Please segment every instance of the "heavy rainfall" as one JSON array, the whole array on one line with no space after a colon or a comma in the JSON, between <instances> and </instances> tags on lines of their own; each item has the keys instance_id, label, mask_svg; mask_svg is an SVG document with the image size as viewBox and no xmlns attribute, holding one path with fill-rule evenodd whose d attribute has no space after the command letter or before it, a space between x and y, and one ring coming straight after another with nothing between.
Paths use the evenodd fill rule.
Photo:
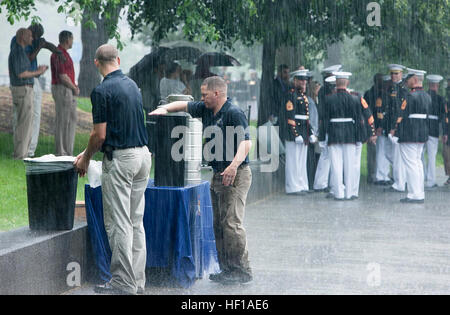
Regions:
<instances>
[{"instance_id":1,"label":"heavy rainfall","mask_svg":"<svg viewBox=\"0 0 450 315\"><path fill-rule=\"evenodd\" d=\"M112 294L179 295L301 295L306 294L445 295L450 293L450 168L449 110L450 88L450 4L448 0L311 1L291 0L143 0L139 1L25 0L0 1L0 27L4 36L0 48L0 294L62 294L79 295ZM190 300L178 309L199 307Z\"/></svg>"}]
</instances>

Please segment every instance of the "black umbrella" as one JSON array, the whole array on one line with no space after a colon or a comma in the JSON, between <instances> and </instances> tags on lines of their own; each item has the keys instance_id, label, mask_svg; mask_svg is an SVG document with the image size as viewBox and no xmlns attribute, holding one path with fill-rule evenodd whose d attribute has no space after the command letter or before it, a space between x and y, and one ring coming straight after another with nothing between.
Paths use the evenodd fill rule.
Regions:
<instances>
[{"instance_id":1,"label":"black umbrella","mask_svg":"<svg viewBox=\"0 0 450 315\"><path fill-rule=\"evenodd\" d=\"M213 67L222 66L226 67L237 66L241 66L241 65L238 60L228 54L216 52L209 52L201 55L197 60L196 64L199 65L206 65L209 67Z\"/></svg>"},{"instance_id":2,"label":"black umbrella","mask_svg":"<svg viewBox=\"0 0 450 315\"><path fill-rule=\"evenodd\" d=\"M160 46L145 56L136 64L130 69L129 75L140 87L144 82L147 77L148 79L148 74L152 72L155 67L160 64L168 64L176 60L186 60L193 63L197 60L202 53L200 49L192 46L188 46L170 47ZM175 44L171 45L172 46L177 45ZM170 46L168 43L167 46Z\"/></svg>"}]
</instances>

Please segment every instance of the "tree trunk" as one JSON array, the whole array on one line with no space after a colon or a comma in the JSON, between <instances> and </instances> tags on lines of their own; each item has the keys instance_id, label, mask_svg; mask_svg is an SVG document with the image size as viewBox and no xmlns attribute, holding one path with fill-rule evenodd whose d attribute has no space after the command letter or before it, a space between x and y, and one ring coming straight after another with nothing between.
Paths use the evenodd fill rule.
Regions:
<instances>
[{"instance_id":1,"label":"tree trunk","mask_svg":"<svg viewBox=\"0 0 450 315\"><path fill-rule=\"evenodd\" d=\"M292 46L287 46L283 45L277 49L276 59L276 63L279 65L281 64L285 64L289 66L290 70L293 71L297 70L300 66L305 66L302 62L302 49L301 42L298 42L296 45Z\"/></svg>"},{"instance_id":2,"label":"tree trunk","mask_svg":"<svg viewBox=\"0 0 450 315\"><path fill-rule=\"evenodd\" d=\"M92 91L101 81L101 77L93 61L97 48L102 45L108 42L108 35L106 30L104 21L97 15L93 15L92 18L98 27L95 30L85 26L87 19L86 17L83 18L82 23L81 37L83 49L82 52L82 58L80 62L80 71L78 79L78 85L80 89L80 96L89 97Z\"/></svg>"},{"instance_id":3,"label":"tree trunk","mask_svg":"<svg viewBox=\"0 0 450 315\"><path fill-rule=\"evenodd\" d=\"M275 113L273 106L273 85L275 65L276 49L274 42L272 39L269 38L264 40L263 47L262 66L263 64L262 72L260 94L260 102L258 110L258 126L266 123L270 115Z\"/></svg>"},{"instance_id":4,"label":"tree trunk","mask_svg":"<svg viewBox=\"0 0 450 315\"><path fill-rule=\"evenodd\" d=\"M262 69L262 73L260 89L260 100L258 106L258 126L260 126L267 122L270 115L275 113L278 117L278 113L274 107L273 96L273 86L275 65L276 49L275 44L272 38L266 38L263 43ZM257 158L259 159L260 156L259 151L259 142L257 142L256 146Z\"/></svg>"}]
</instances>

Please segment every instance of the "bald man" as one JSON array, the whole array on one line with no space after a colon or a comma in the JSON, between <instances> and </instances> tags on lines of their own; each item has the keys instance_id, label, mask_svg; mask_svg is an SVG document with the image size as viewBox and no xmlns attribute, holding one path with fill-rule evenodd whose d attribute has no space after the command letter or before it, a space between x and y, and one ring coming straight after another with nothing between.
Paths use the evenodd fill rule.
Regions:
<instances>
[{"instance_id":1,"label":"bald man","mask_svg":"<svg viewBox=\"0 0 450 315\"><path fill-rule=\"evenodd\" d=\"M74 164L81 176L85 176L90 160L95 153L100 150L104 153L103 162L102 189L103 210L105 227L112 253L110 269L112 277L110 282L96 287L94 292L113 294L130 294L143 293L145 288L146 243L143 222L145 199L144 193L147 186L151 165L151 156L146 145L148 141L147 134L144 124L142 97L136 83L123 74L120 68L120 60L117 49L113 46L108 44L100 46L97 50L94 62L100 73L104 78L103 82L94 89L91 96L93 119L94 126L89 141L87 149L76 158Z\"/></svg>"},{"instance_id":2,"label":"bald man","mask_svg":"<svg viewBox=\"0 0 450 315\"><path fill-rule=\"evenodd\" d=\"M39 76L45 72L48 68L47 66L39 66L34 72L31 68L31 63L24 48L31 45L33 39L31 30L20 28L16 34L16 40L11 45L11 49L8 60L8 64L10 80L10 86L13 102L14 159L25 159L28 155L32 137L33 111L33 101L34 91L33 93L34 78Z\"/></svg>"}]
</instances>

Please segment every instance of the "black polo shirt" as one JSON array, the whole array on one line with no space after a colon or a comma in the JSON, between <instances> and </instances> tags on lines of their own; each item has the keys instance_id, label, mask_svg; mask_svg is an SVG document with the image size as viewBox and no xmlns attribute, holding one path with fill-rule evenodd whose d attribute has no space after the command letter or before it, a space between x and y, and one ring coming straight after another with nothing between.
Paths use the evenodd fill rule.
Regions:
<instances>
[{"instance_id":1,"label":"black polo shirt","mask_svg":"<svg viewBox=\"0 0 450 315\"><path fill-rule=\"evenodd\" d=\"M189 102L187 110L190 115L195 118L202 118L203 130L208 129L205 135L206 141L205 147L210 144L211 153L216 156L212 161L208 161L210 166L212 166L215 172L222 172L230 165L236 154L240 143L245 140L250 140L247 118L242 110L236 106L232 104L229 98L220 110L215 116L211 109L206 108L204 102ZM219 156L219 151L216 155L216 146L222 144L222 157ZM249 164L248 155L242 164ZM220 135L223 137L216 139Z\"/></svg>"},{"instance_id":2,"label":"black polo shirt","mask_svg":"<svg viewBox=\"0 0 450 315\"><path fill-rule=\"evenodd\" d=\"M116 70L105 77L102 83L95 88L91 94L93 120L93 124L106 123L106 138L102 148L102 152L107 144L117 149L123 149L133 147L141 147L148 144L148 139L144 122L143 104L141 94L135 82L123 74L121 70Z\"/></svg>"}]
</instances>

